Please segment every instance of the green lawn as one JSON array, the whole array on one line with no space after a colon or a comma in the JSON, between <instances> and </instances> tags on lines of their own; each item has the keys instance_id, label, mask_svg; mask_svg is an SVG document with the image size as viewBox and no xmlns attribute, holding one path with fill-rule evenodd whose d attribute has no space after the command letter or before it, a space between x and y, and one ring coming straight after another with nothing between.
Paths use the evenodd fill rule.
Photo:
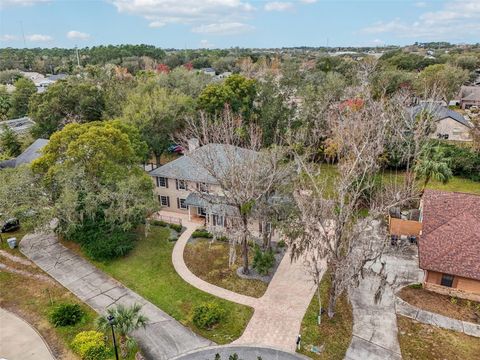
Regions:
<instances>
[{"instance_id":1,"label":"green lawn","mask_svg":"<svg viewBox=\"0 0 480 360\"><path fill-rule=\"evenodd\" d=\"M444 184L434 180L430 181L426 188L438 190L480 194L480 182L476 182L468 179L457 177L453 177L448 183ZM338 175L336 169L336 165L321 164L321 172L327 179L327 189L331 189L334 183L333 181ZM396 172L390 171L386 171L383 175L384 180L390 182L395 181L402 183L404 180L405 173L402 171Z\"/></svg>"},{"instance_id":2,"label":"green lawn","mask_svg":"<svg viewBox=\"0 0 480 360\"><path fill-rule=\"evenodd\" d=\"M89 307L81 302L71 293L67 289L55 282L45 282L23 275L0 270L0 306L16 314L27 321L42 335L57 358L62 359L74 359L78 357L70 350L70 343L79 332L89 330L95 330L95 321L97 314ZM73 326L57 327L52 326L48 320L51 310L60 303L78 303L86 313L81 322ZM12 268L34 274L40 273L44 274L42 270L35 266L27 266L0 256L0 262ZM16 256L24 258L18 249L10 249L6 243L6 238L17 237L17 242L23 238L25 231L21 229L13 233L2 234L4 240L0 248ZM135 349L129 355L128 359L134 359ZM110 359L114 358L113 349ZM110 349L112 343L108 342Z\"/></svg>"},{"instance_id":3,"label":"green lawn","mask_svg":"<svg viewBox=\"0 0 480 360\"><path fill-rule=\"evenodd\" d=\"M322 314L321 325L318 325L318 313L319 307L317 293L313 298L302 321L301 326L302 348L300 352L315 360L340 360L344 358L352 337L353 321L352 310L346 294L342 295L337 302L335 316L330 320L326 314ZM320 285L323 308L325 309L327 305L330 282L327 274L325 274ZM312 345L317 347L324 346L322 354L317 354L310 351Z\"/></svg>"},{"instance_id":4,"label":"green lawn","mask_svg":"<svg viewBox=\"0 0 480 360\"><path fill-rule=\"evenodd\" d=\"M95 262L98 267L140 294L179 321L201 335L219 344L229 343L241 335L253 313L253 309L248 307L217 298L199 290L185 282L176 272L171 261L174 242L168 241L170 230L162 227L152 226L149 235L140 239L135 248L127 257L104 263ZM212 330L205 330L196 328L191 319L191 314L194 307L207 301L217 301L226 311L227 315L224 321Z\"/></svg>"}]
</instances>

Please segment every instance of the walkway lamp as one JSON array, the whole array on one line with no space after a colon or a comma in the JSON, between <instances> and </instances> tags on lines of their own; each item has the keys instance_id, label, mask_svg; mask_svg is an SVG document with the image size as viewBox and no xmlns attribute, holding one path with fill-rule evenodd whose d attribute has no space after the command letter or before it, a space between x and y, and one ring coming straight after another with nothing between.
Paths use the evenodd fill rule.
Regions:
<instances>
[{"instance_id":1,"label":"walkway lamp","mask_svg":"<svg viewBox=\"0 0 480 360\"><path fill-rule=\"evenodd\" d=\"M119 360L117 348L115 335L114 331L114 327L115 319L113 315L109 315L107 318L108 321L111 326L112 332L113 341L115 352L115 356L116 360Z\"/></svg>"}]
</instances>

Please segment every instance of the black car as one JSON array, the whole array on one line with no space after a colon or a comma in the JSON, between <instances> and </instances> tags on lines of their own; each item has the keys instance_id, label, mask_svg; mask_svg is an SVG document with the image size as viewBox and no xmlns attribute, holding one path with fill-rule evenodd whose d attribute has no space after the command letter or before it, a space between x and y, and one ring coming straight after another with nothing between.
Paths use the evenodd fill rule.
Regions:
<instances>
[{"instance_id":1,"label":"black car","mask_svg":"<svg viewBox=\"0 0 480 360\"><path fill-rule=\"evenodd\" d=\"M12 219L8 219L2 226L0 230L2 230L0 232L4 233L11 232L18 230L20 228L20 224L18 219L14 218L10 218Z\"/></svg>"}]
</instances>

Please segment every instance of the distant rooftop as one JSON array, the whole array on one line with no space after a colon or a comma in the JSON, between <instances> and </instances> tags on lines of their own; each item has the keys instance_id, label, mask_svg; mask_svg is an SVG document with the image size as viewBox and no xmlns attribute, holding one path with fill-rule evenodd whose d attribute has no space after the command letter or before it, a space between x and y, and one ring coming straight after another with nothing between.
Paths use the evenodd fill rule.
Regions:
<instances>
[{"instance_id":1,"label":"distant rooftop","mask_svg":"<svg viewBox=\"0 0 480 360\"><path fill-rule=\"evenodd\" d=\"M0 162L0 169L4 168L13 167L17 167L23 164L27 164L38 158L42 155L41 152L44 147L50 142L46 139L36 139L24 152L14 159L11 159L6 161Z\"/></svg>"},{"instance_id":2,"label":"distant rooftop","mask_svg":"<svg viewBox=\"0 0 480 360\"><path fill-rule=\"evenodd\" d=\"M3 131L3 126L5 125L17 133L23 133L25 132L34 125L35 125L35 123L31 118L27 117L23 117L21 118L13 119L0 122L0 133L4 132Z\"/></svg>"},{"instance_id":3,"label":"distant rooftop","mask_svg":"<svg viewBox=\"0 0 480 360\"><path fill-rule=\"evenodd\" d=\"M430 103L426 102L412 108L412 111L415 116L422 111L428 111L434 116L434 120L437 121L450 117L461 124L468 127L472 127L469 121L464 118L463 115L457 112L439 104L435 103Z\"/></svg>"}]
</instances>

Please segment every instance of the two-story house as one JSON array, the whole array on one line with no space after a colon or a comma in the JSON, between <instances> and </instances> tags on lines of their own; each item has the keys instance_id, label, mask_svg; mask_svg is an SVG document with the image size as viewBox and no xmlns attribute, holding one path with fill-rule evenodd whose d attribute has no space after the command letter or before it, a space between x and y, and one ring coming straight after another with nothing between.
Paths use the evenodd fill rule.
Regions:
<instances>
[{"instance_id":1,"label":"two-story house","mask_svg":"<svg viewBox=\"0 0 480 360\"><path fill-rule=\"evenodd\" d=\"M153 179L158 200L163 210L187 215L191 221L200 218L205 220L205 225L221 227L227 226L229 221L237 217L238 210L225 203L222 190L218 182L197 159L207 155L214 166L222 167L227 166L225 156L225 147L231 145L215 144L208 144L200 147L196 144L189 144L189 152L181 157L155 169L149 172ZM263 233L266 228L270 229L270 224L257 220L249 224L250 231L255 234ZM235 148L235 152L239 157L252 155L253 151L247 149Z\"/></svg>"}]
</instances>

